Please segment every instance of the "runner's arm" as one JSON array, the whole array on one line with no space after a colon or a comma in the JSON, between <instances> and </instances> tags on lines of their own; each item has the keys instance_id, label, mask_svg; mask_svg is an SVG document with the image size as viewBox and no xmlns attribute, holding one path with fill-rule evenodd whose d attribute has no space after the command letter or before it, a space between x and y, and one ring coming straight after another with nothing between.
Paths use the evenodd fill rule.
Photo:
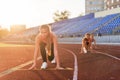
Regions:
<instances>
[{"instance_id":1,"label":"runner's arm","mask_svg":"<svg viewBox=\"0 0 120 80\"><path fill-rule=\"evenodd\" d=\"M34 55L33 59L34 57L33 65L28 69L32 69L35 68L37 60L37 58L39 50L39 38L37 36L35 40L35 46Z\"/></svg>"}]
</instances>

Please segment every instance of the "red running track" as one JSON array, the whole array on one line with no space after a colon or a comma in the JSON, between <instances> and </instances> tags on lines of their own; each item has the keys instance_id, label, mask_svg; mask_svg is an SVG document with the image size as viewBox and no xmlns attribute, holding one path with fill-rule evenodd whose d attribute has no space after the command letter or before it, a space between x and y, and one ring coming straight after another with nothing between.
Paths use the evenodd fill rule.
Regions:
<instances>
[{"instance_id":1,"label":"red running track","mask_svg":"<svg viewBox=\"0 0 120 80\"><path fill-rule=\"evenodd\" d=\"M78 74L77 79L80 80L120 80L120 75L119 77L120 71L120 61L116 59L109 57L109 56L94 52L90 54L79 54L81 45L73 44L60 44L59 47L59 52L61 63L62 66L65 67L73 68L73 70L36 70L17 70L9 74L5 75L2 77L0 77L0 80L49 80L73 80L74 70L74 57L71 53L67 51L62 49L63 48L68 50L72 52L77 56L78 66ZM26 47L8 48L0 48L0 51L5 54L0 54L1 57L2 55L2 58L0 58L0 63L2 63L2 66L0 66L0 72L2 72L6 70L16 66L27 62L31 60L32 60L34 50L34 46L30 47ZM116 57L120 58L120 50L119 52L120 46L98 45L97 49L94 50L109 54ZM55 64L50 64L52 63L48 62L49 68L55 68ZM42 62L40 59L37 63L37 68L39 69ZM22 68L26 69L30 67L31 65L31 64L24 67ZM6 63L8 64L3 64ZM16 52L13 52L14 51Z\"/></svg>"}]
</instances>

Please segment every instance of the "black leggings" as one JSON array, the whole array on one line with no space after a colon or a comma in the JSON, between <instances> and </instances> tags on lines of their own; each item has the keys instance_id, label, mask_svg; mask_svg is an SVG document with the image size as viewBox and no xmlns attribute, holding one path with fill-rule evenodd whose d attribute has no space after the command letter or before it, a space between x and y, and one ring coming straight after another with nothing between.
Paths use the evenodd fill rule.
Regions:
<instances>
[{"instance_id":1,"label":"black leggings","mask_svg":"<svg viewBox=\"0 0 120 80\"><path fill-rule=\"evenodd\" d=\"M45 47L46 47L46 43L41 42L40 45L40 49L43 62L47 62L46 52ZM51 56L48 56L48 60L51 61L54 59L54 46L52 42L51 47Z\"/></svg>"}]
</instances>

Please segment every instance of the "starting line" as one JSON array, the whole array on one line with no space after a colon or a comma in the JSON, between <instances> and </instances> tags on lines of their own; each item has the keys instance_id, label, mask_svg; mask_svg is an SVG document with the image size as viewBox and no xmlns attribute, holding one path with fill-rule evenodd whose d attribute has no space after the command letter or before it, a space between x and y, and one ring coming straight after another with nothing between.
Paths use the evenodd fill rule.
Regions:
<instances>
[{"instance_id":1,"label":"starting line","mask_svg":"<svg viewBox=\"0 0 120 80\"><path fill-rule=\"evenodd\" d=\"M68 68L59 69L53 68L41 69L34 69L30 70L26 69L16 69L18 70L22 71L20 70L27 71L34 71L47 70L73 70L73 68L72 68L66 67Z\"/></svg>"}]
</instances>

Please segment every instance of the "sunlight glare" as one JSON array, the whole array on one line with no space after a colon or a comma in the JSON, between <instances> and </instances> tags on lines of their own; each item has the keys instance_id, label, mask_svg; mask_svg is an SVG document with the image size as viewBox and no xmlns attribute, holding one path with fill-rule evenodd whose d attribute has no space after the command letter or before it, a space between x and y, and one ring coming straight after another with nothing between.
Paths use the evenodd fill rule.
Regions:
<instances>
[{"instance_id":1,"label":"sunlight glare","mask_svg":"<svg viewBox=\"0 0 120 80\"><path fill-rule=\"evenodd\" d=\"M80 1L81 0L75 0L77 1L72 0L68 1L69 0L51 0L53 1L49 0L0 0L0 26L4 27L5 28L10 29L10 25L17 24L21 24L25 25L24 24L28 27L38 26L38 25L42 24L49 23L53 22L53 13L57 11L57 10L61 11L63 10L67 10L71 12L72 10L72 16L70 17L74 17L77 16L80 12L84 10L84 6L82 7L79 6L81 5ZM80 3L80 4L76 5L78 3Z\"/></svg>"}]
</instances>

